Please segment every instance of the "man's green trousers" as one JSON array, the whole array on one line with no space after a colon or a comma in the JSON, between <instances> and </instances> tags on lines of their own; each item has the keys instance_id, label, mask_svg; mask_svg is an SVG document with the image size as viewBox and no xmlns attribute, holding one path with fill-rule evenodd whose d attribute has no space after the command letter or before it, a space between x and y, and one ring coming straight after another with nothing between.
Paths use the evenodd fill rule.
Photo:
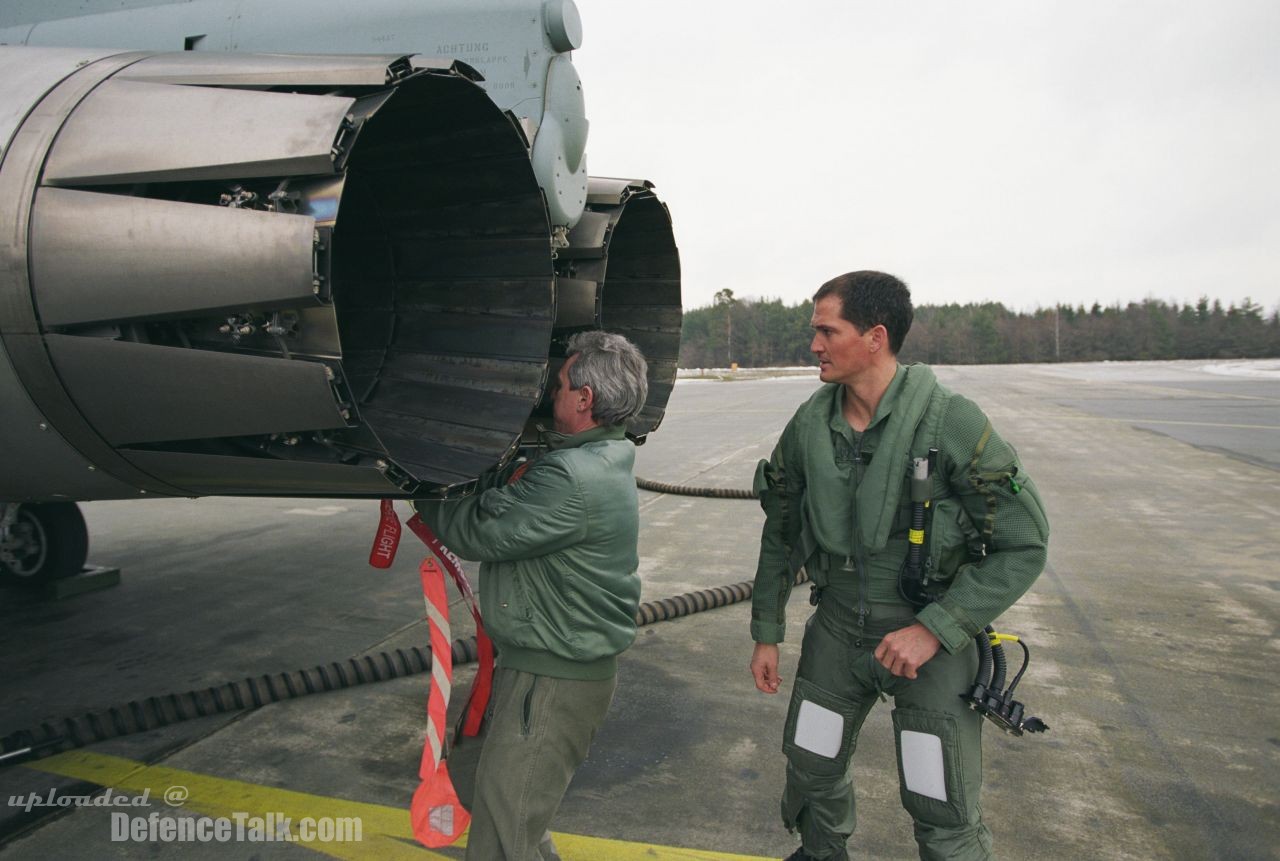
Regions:
<instances>
[{"instance_id":1,"label":"man's green trousers","mask_svg":"<svg viewBox=\"0 0 1280 861\"><path fill-rule=\"evenodd\" d=\"M971 686L978 664L977 648L971 646L951 655L943 649L919 669L915 681L893 676L873 656L882 635L914 621L909 606L870 604L870 616L860 628L855 613L827 597L808 622L784 732L784 752L788 758L787 781L782 803L784 825L799 830L806 853L818 859L847 859L846 842L855 829L855 802L850 763L863 722L881 694L894 697L893 720L902 804L911 815L921 858L930 861L985 861L992 858L990 834L982 822L979 800L982 774L981 719L960 697Z\"/></svg>"},{"instance_id":2,"label":"man's green trousers","mask_svg":"<svg viewBox=\"0 0 1280 861\"><path fill-rule=\"evenodd\" d=\"M499 667L495 675L489 715L480 738L460 740L449 757L450 772L460 799L472 814L466 857L470 861L554 861L558 860L548 829L576 770L585 759L595 734L604 721L616 686L616 677L591 681L550 677Z\"/></svg>"}]
</instances>

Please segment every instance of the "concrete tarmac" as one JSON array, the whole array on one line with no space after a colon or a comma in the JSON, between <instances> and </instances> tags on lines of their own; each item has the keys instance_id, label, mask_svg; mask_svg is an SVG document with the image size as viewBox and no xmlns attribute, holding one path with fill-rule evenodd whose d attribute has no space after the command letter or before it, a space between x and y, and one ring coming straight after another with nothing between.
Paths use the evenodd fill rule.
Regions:
<instances>
[{"instance_id":1,"label":"concrete tarmac","mask_svg":"<svg viewBox=\"0 0 1280 861\"><path fill-rule=\"evenodd\" d=\"M1014 738L987 731L984 814L1005 859L1272 859L1280 840L1280 685L1275 674L1280 614L1280 373L1244 375L1258 365L1186 362L938 368L941 381L980 403L1038 482L1053 523L1049 567L1034 587L997 625L1029 641L1033 660L1017 696L1052 727L1045 735ZM4 657L0 735L126 701L427 642L411 535L391 571L374 571L364 563L378 518L373 501L203 499L87 503L92 562L122 568L121 586L54 602L7 590L0 592L0 652ZM408 836L407 809L422 749L427 676L419 675L197 720L0 770L0 853L15 859L292 856L461 858L459 849L421 850ZM744 603L642 628L622 667L612 712L553 825L565 860L782 858L797 845L778 822L782 725L798 648L783 645L783 694L756 693L747 668L749 606ZM743 488L817 378L679 383L663 427L638 452L637 473L654 481ZM757 503L641 493L644 601L753 578L761 516ZM56 807L58 795L101 794L104 785L150 800L130 815L265 815L361 817L362 840L344 843L113 841L111 807ZM857 859L914 859L910 819L901 809L888 703L872 710L855 761L860 826L849 846ZM788 606L791 629L797 632L810 609L801 586ZM189 793L180 808L164 803L163 793L181 784ZM454 602L455 637L469 633L465 610ZM463 690L473 669L459 667L454 682Z\"/></svg>"}]
</instances>

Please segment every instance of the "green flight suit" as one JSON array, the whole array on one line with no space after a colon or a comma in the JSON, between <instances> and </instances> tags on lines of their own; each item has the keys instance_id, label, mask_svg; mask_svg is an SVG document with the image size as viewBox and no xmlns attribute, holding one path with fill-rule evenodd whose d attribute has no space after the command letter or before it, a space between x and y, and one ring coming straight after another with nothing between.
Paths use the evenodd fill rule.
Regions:
<instances>
[{"instance_id":1,"label":"green flight suit","mask_svg":"<svg viewBox=\"0 0 1280 861\"><path fill-rule=\"evenodd\" d=\"M819 607L807 624L784 734L788 768L781 813L788 829L799 829L805 851L816 858L846 858L846 843L855 826L854 793L849 765L863 721L878 696L893 696L901 798L912 818L922 859L989 859L992 844L980 812L982 718L961 701L977 670L977 652L972 639L1030 588L1044 566L1049 528L1036 490L1010 446L998 437L977 405L939 385L927 365L900 366L865 432L855 433L843 416L844 386L828 383L801 406L782 434L770 460L761 462L756 479L766 517L753 596L751 631L755 642L780 643L785 635L785 610L795 572L804 566L813 581ZM912 458L925 456L931 447L939 451L926 527L926 566L935 600L919 609L900 596L897 583L907 555L910 514L909 473ZM913 680L893 676L873 658L883 635L919 621L938 637L942 647Z\"/></svg>"}]
</instances>

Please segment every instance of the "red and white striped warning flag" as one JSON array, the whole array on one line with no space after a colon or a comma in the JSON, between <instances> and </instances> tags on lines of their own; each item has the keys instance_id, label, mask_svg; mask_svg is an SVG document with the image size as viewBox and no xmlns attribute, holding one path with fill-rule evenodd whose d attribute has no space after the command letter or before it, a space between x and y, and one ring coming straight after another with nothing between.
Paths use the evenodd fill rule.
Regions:
<instances>
[{"instance_id":1,"label":"red and white striped warning flag","mask_svg":"<svg viewBox=\"0 0 1280 861\"><path fill-rule=\"evenodd\" d=\"M460 559L447 548L416 513L406 524L419 537L451 577L471 612L475 623L478 655L478 669L474 679L461 730L462 736L473 737L479 734L492 689L494 669L494 647L485 630L478 602L470 583L462 569Z\"/></svg>"},{"instance_id":2,"label":"red and white striped warning flag","mask_svg":"<svg viewBox=\"0 0 1280 861\"><path fill-rule=\"evenodd\" d=\"M444 756L447 722L447 710L452 684L451 636L444 573L434 557L428 555L419 568L429 624L432 661L432 677L427 709L428 717L427 742L424 749L419 771L421 782L411 801L411 821L415 837L427 847L440 847L454 843L469 824L469 815L460 802L449 776Z\"/></svg>"},{"instance_id":3,"label":"red and white striped warning flag","mask_svg":"<svg viewBox=\"0 0 1280 861\"><path fill-rule=\"evenodd\" d=\"M480 730L492 687L494 664L494 646L485 632L477 599L457 559L416 513L406 524L424 542L431 554L420 565L420 575L427 615L432 659L432 675L428 703L428 731L419 771L421 781L411 801L411 822L416 838L426 846L434 848L453 844L469 825L469 814L460 803L448 772L445 758L447 714L452 685L451 633L444 571L448 572L475 619L479 665L461 731L464 736L476 736ZM370 565L386 569L393 563L400 539L400 524L391 500L382 500L379 531L370 558Z\"/></svg>"}]
</instances>

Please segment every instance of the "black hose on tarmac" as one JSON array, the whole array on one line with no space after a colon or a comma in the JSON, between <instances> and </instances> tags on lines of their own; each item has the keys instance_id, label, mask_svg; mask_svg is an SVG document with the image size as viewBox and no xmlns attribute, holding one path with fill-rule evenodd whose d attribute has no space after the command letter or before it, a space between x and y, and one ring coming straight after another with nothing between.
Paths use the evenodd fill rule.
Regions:
<instances>
[{"instance_id":1,"label":"black hose on tarmac","mask_svg":"<svg viewBox=\"0 0 1280 861\"><path fill-rule=\"evenodd\" d=\"M759 495L752 490L746 490L727 488L691 487L652 481L637 476L636 483L638 488L654 492L667 494L714 498L737 499L758 499Z\"/></svg>"},{"instance_id":2,"label":"black hose on tarmac","mask_svg":"<svg viewBox=\"0 0 1280 861\"><path fill-rule=\"evenodd\" d=\"M0 766L145 731L153 730L199 717L257 709L274 702L422 673L431 671L431 651L417 646L317 666L312 669L258 676L179 694L172 693L133 701L76 717L44 722L37 728L15 732L0 738ZM748 581L725 586L719 586L640 604L636 616L637 626L644 626L745 601L752 595L753 583ZM468 664L479 659L476 637L454 639L451 651L454 665ZM797 584L807 581L804 571L796 580Z\"/></svg>"},{"instance_id":3,"label":"black hose on tarmac","mask_svg":"<svg viewBox=\"0 0 1280 861\"><path fill-rule=\"evenodd\" d=\"M152 697L80 716L42 723L38 728L15 732L0 738L0 765L163 727L199 717L254 709L287 699L428 672L431 667L430 650L414 647L317 666L312 669L252 677L196 691ZM640 604L636 617L637 626L644 626L744 601L751 596L753 583L747 581L726 586L720 586ZM691 487L636 478L639 489L666 494L731 499L759 499L755 491L729 488ZM475 637L455 639L451 648L454 665L477 661L478 649ZM803 571L796 584L808 580Z\"/></svg>"}]
</instances>

